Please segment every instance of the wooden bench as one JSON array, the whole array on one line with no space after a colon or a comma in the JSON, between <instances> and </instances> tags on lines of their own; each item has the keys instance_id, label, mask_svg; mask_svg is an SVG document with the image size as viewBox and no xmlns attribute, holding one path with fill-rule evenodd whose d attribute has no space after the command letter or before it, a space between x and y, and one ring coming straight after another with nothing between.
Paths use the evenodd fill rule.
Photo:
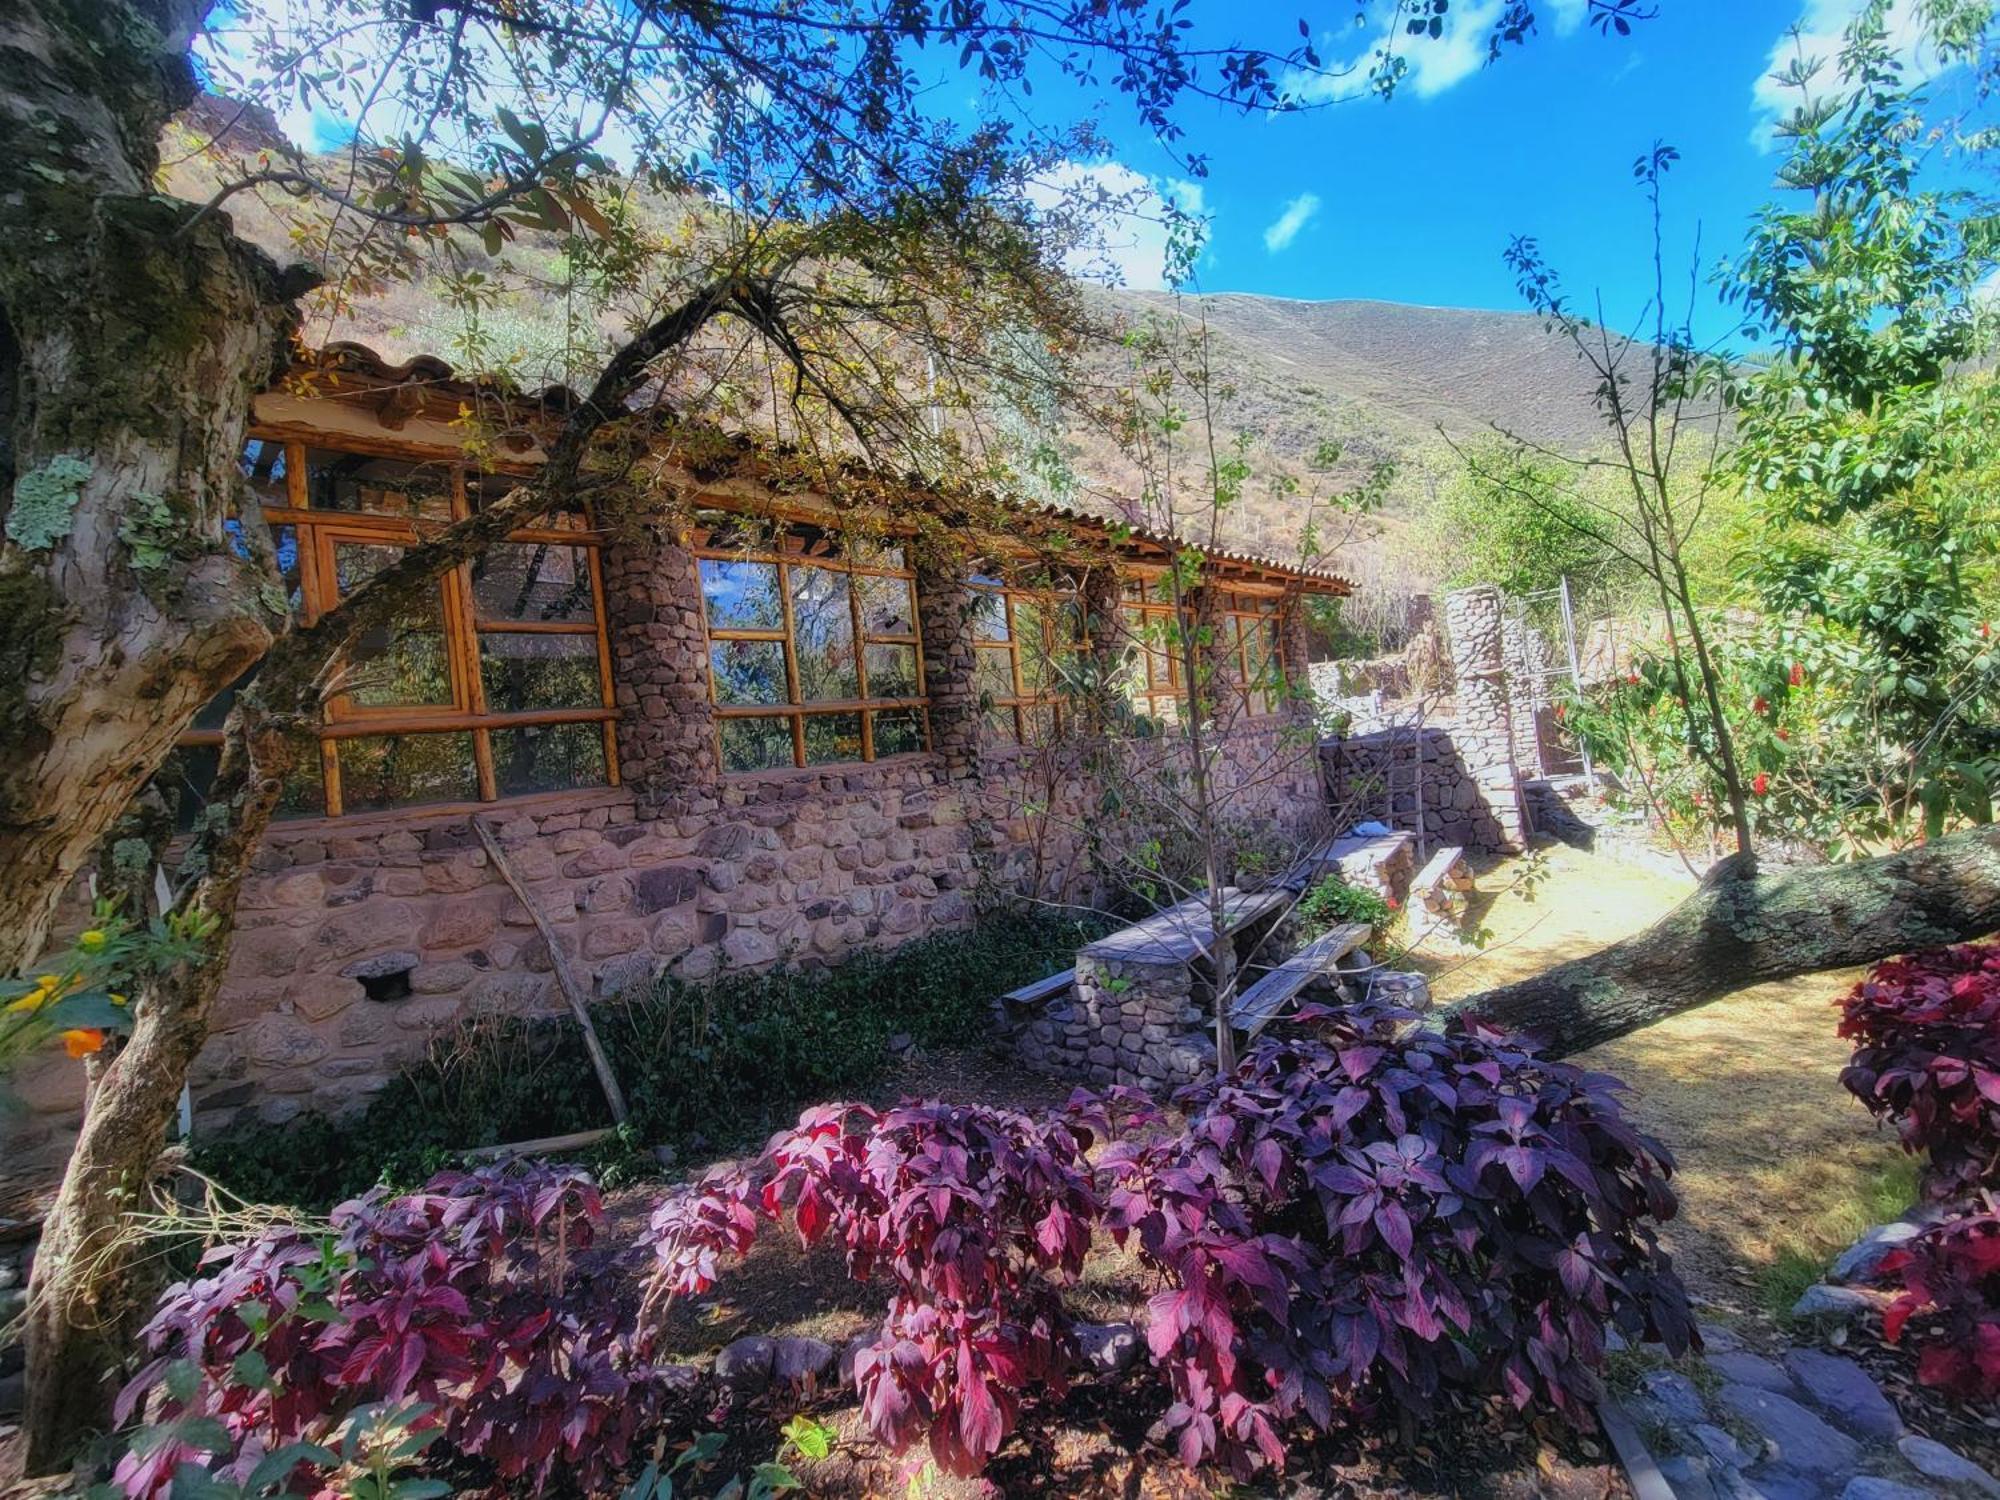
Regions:
<instances>
[{"instance_id":1,"label":"wooden bench","mask_svg":"<svg viewBox=\"0 0 2000 1500\"><path fill-rule=\"evenodd\" d=\"M1045 1004L1074 987L1075 969L1070 968L1037 980L999 996L999 1005L1006 1010L1024 1009Z\"/></svg>"},{"instance_id":2,"label":"wooden bench","mask_svg":"<svg viewBox=\"0 0 2000 1500\"><path fill-rule=\"evenodd\" d=\"M1363 922L1337 925L1276 966L1239 994L1231 1010L1232 1026L1252 1038L1273 1021L1314 981L1334 971L1339 960L1357 949L1368 940L1373 928Z\"/></svg>"},{"instance_id":3,"label":"wooden bench","mask_svg":"<svg viewBox=\"0 0 2000 1500\"><path fill-rule=\"evenodd\" d=\"M1455 899L1472 888L1469 871L1465 868L1463 850L1460 846L1451 846L1439 850L1412 881L1409 894L1411 905L1421 905L1439 915L1448 915L1464 902Z\"/></svg>"},{"instance_id":4,"label":"wooden bench","mask_svg":"<svg viewBox=\"0 0 2000 1500\"><path fill-rule=\"evenodd\" d=\"M1079 956L1114 962L1160 965L1187 964L1209 957L1214 940L1207 895L1196 895L1131 926L1090 943L1079 950ZM1290 901L1290 893L1277 886L1252 893L1229 887L1223 891L1224 934L1232 935Z\"/></svg>"}]
</instances>

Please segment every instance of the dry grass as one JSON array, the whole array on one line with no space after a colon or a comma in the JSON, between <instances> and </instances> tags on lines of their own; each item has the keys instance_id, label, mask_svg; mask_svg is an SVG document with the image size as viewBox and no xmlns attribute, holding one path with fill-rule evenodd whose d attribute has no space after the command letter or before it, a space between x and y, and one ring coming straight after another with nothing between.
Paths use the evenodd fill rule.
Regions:
<instances>
[{"instance_id":1,"label":"dry grass","mask_svg":"<svg viewBox=\"0 0 2000 1500\"><path fill-rule=\"evenodd\" d=\"M1582 1054L1575 1061L1625 1080L1632 1114L1678 1158L1682 1211L1665 1236L1691 1289L1720 1309L1778 1311L1866 1226L1901 1211L1915 1195L1913 1167L1837 1082L1849 1049L1835 1034L1834 1002L1859 975L1835 971L1752 988ZM1558 847L1544 857L1544 878L1531 886L1520 882L1521 860L1480 872L1474 914L1494 935L1486 950L1469 958L1415 954L1441 998L1458 998L1586 954L1649 925L1693 888L1691 880Z\"/></svg>"}]
</instances>

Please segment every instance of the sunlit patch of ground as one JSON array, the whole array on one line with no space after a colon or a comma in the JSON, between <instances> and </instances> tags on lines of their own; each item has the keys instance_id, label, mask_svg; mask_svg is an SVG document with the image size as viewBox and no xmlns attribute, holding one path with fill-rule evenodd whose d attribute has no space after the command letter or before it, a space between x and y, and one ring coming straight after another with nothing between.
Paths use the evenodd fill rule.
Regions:
<instances>
[{"instance_id":1,"label":"sunlit patch of ground","mask_svg":"<svg viewBox=\"0 0 2000 1500\"><path fill-rule=\"evenodd\" d=\"M1678 1158L1682 1212L1665 1237L1692 1289L1726 1311L1785 1306L1860 1230L1900 1211L1914 1197L1914 1172L1893 1141L1838 1084L1849 1049L1835 1033L1837 999L1859 975L1844 970L1754 987L1581 1054L1575 1061L1625 1080L1631 1113ZM1511 859L1479 873L1472 915L1493 934L1484 950L1472 955L1431 951L1448 945L1419 945L1412 965L1429 973L1439 999L1460 998L1583 956L1649 925L1694 888L1691 879L1557 846L1542 855L1540 880L1522 880L1531 862Z\"/></svg>"}]
</instances>

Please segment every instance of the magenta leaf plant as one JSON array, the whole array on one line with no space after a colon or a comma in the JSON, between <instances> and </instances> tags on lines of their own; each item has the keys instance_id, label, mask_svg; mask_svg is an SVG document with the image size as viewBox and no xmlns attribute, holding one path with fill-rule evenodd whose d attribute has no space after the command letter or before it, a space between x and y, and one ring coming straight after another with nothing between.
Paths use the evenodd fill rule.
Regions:
<instances>
[{"instance_id":1,"label":"magenta leaf plant","mask_svg":"<svg viewBox=\"0 0 2000 1500\"><path fill-rule=\"evenodd\" d=\"M1199 1083L1176 1098L1186 1125L1172 1131L1142 1120L1104 1152L1107 1226L1167 1283L1150 1301L1149 1348L1174 1397L1161 1428L1188 1465L1219 1461L1239 1476L1284 1461L1289 1433L1388 1407L1423 1415L1452 1393L1501 1394L1517 1408L1543 1407L1588 1424L1609 1328L1680 1351L1695 1340L1685 1293L1652 1231L1675 1211L1668 1152L1623 1119L1613 1080L1540 1059L1508 1037L1474 1026L1421 1030L1414 1015L1380 1006L1307 1014L1312 1035L1259 1041L1231 1081Z\"/></svg>"}]
</instances>

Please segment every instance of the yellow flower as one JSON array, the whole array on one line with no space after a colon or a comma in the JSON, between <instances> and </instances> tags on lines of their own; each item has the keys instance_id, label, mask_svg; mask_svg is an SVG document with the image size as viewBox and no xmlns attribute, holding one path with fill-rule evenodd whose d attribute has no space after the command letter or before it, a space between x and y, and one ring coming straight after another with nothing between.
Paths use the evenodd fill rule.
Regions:
<instances>
[{"instance_id":1,"label":"yellow flower","mask_svg":"<svg viewBox=\"0 0 2000 1500\"><path fill-rule=\"evenodd\" d=\"M108 997L111 1003L118 1006L123 1006L128 1003L126 995L116 993L110 993Z\"/></svg>"},{"instance_id":2,"label":"yellow flower","mask_svg":"<svg viewBox=\"0 0 2000 1500\"><path fill-rule=\"evenodd\" d=\"M103 949L108 941L106 933L102 929L92 928L81 933L77 940L77 947L85 953L95 953Z\"/></svg>"},{"instance_id":3,"label":"yellow flower","mask_svg":"<svg viewBox=\"0 0 2000 1500\"><path fill-rule=\"evenodd\" d=\"M5 1010L10 1013L37 1011L54 999L58 980L55 976L45 975L38 977L36 988L8 1004Z\"/></svg>"}]
</instances>

